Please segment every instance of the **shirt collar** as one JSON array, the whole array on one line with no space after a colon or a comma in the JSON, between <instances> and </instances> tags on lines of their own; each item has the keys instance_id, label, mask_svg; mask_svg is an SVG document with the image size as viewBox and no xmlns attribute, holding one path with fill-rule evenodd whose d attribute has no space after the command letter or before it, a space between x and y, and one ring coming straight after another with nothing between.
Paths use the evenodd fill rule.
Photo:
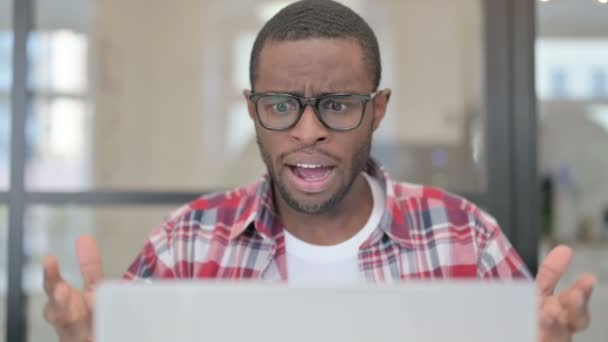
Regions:
<instances>
[{"instance_id":1,"label":"shirt collar","mask_svg":"<svg viewBox=\"0 0 608 342\"><path fill-rule=\"evenodd\" d=\"M275 240L277 235L281 233L281 228L278 216L274 208L273 199L272 183L267 173L259 182L247 188L241 199L237 204L236 222L228 239L233 239L241 235L249 228L253 227L264 239Z\"/></svg>"},{"instance_id":2,"label":"shirt collar","mask_svg":"<svg viewBox=\"0 0 608 342\"><path fill-rule=\"evenodd\" d=\"M244 233L248 228L255 229L264 239L275 240L283 231L274 206L272 184L270 177L266 173L259 182L244 189L245 193L239 194L243 197L235 203L237 207L236 220L229 238L233 239ZM411 226L398 197L402 191L399 186L381 166L374 160L370 158L364 171L379 181L384 190L385 200L384 212L379 224L379 233L384 233L400 244L409 246L410 236L408 227ZM374 244L382 238L383 234L374 234L362 247Z\"/></svg>"},{"instance_id":3,"label":"shirt collar","mask_svg":"<svg viewBox=\"0 0 608 342\"><path fill-rule=\"evenodd\" d=\"M371 176L379 181L384 191L385 199L385 205L383 214L378 227L378 234L373 235L362 247L363 248L377 243L385 234L390 238L396 242L407 247L411 245L409 242L410 238L409 228L411 225L405 214L407 209L402 206L402 202L399 197L403 195L401 185L391 178L389 173L374 159L370 158L365 171Z\"/></svg>"}]
</instances>

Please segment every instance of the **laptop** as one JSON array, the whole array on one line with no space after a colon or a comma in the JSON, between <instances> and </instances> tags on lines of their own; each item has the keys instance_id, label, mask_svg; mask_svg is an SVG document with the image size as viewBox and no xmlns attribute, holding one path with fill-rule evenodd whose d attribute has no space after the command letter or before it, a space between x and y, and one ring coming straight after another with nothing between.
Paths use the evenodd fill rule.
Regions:
<instances>
[{"instance_id":1,"label":"laptop","mask_svg":"<svg viewBox=\"0 0 608 342\"><path fill-rule=\"evenodd\" d=\"M231 342L260 341L269 342L406 341L427 342L444 341L493 342L536 341L537 317L536 291L533 282L410 282L397 285L360 285L351 287L311 286L292 286L285 284L237 283L180 281L176 282L141 283L105 282L97 290L94 325L96 342L124 342L129 341L164 342L169 341L192 342L196 341Z\"/></svg>"}]
</instances>

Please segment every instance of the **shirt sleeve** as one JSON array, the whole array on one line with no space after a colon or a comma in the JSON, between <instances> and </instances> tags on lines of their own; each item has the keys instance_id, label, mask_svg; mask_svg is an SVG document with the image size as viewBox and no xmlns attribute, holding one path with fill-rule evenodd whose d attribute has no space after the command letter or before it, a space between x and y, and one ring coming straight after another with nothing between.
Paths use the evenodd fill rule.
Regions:
<instances>
[{"instance_id":1,"label":"shirt sleeve","mask_svg":"<svg viewBox=\"0 0 608 342\"><path fill-rule=\"evenodd\" d=\"M533 279L525 264L517 252L508 240L495 220L488 214L481 212L480 215L479 224L482 226L478 238L479 257L478 262L478 277L488 279Z\"/></svg>"},{"instance_id":2,"label":"shirt sleeve","mask_svg":"<svg viewBox=\"0 0 608 342\"><path fill-rule=\"evenodd\" d=\"M166 279L177 278L173 266L170 237L162 225L153 231L146 241L143 248L139 254L129 267L127 271L123 276L124 279L137 281L140 280L148 280L152 278L162 278Z\"/></svg>"}]
</instances>

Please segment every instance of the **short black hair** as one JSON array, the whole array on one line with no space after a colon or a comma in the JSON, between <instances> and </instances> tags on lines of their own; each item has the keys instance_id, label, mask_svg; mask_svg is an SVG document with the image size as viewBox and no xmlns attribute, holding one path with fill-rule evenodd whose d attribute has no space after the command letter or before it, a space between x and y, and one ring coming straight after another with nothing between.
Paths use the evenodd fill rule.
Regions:
<instances>
[{"instance_id":1,"label":"short black hair","mask_svg":"<svg viewBox=\"0 0 608 342\"><path fill-rule=\"evenodd\" d=\"M352 39L359 43L363 52L363 61L368 68L373 86L373 91L377 90L381 77L381 66L379 46L374 32L364 19L352 10L344 5L332 0L302 0L287 6L280 11L265 24L258 34L254 43L250 60L250 80L252 89L254 89L254 81L258 78L259 56L266 41L293 41L314 38L341 38Z\"/></svg>"}]
</instances>

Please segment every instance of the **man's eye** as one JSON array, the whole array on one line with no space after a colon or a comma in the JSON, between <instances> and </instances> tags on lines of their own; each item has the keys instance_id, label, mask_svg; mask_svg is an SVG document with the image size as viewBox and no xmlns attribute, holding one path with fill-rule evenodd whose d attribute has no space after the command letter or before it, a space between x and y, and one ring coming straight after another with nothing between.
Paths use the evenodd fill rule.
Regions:
<instances>
[{"instance_id":1,"label":"man's eye","mask_svg":"<svg viewBox=\"0 0 608 342\"><path fill-rule=\"evenodd\" d=\"M288 103L284 102L282 102L274 105L273 108L275 112L282 113L286 112L290 110Z\"/></svg>"},{"instance_id":2,"label":"man's eye","mask_svg":"<svg viewBox=\"0 0 608 342\"><path fill-rule=\"evenodd\" d=\"M346 109L346 105L342 103L335 101L330 101L326 103L325 108L332 111L337 112L343 111Z\"/></svg>"}]
</instances>

